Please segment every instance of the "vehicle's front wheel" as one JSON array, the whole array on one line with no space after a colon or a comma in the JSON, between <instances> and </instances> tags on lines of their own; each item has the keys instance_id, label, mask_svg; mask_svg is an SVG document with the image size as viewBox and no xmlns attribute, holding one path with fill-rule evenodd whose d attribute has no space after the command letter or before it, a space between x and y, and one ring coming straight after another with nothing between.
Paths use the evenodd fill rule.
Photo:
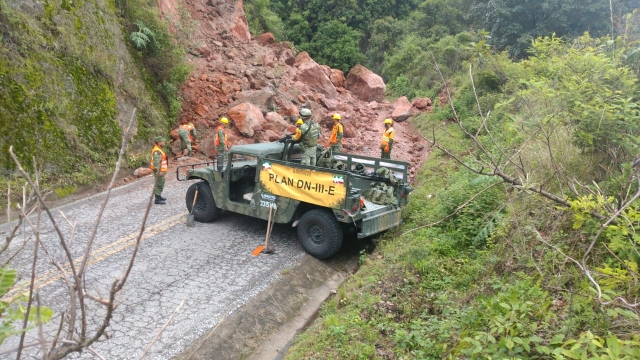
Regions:
<instances>
[{"instance_id":1,"label":"vehicle's front wheel","mask_svg":"<svg viewBox=\"0 0 640 360\"><path fill-rule=\"evenodd\" d=\"M195 220L199 222L212 222L219 216L222 210L217 207L209 184L205 181L201 181L190 186L187 191L185 200L188 211L193 213ZM198 189L198 192L195 204L192 211L192 207L196 189Z\"/></svg>"},{"instance_id":2,"label":"vehicle's front wheel","mask_svg":"<svg viewBox=\"0 0 640 360\"><path fill-rule=\"evenodd\" d=\"M300 220L297 227L297 234L298 240L306 252L319 259L325 259L334 255L341 248L343 241L343 232L342 228L331 211L320 209L313 209L304 214Z\"/></svg>"}]
</instances>

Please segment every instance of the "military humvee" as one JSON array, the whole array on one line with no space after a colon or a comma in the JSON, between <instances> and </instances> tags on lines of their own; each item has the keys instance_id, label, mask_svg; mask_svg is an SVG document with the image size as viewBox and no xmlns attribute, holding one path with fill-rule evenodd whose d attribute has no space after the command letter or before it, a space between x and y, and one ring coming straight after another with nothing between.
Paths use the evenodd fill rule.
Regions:
<instances>
[{"instance_id":1,"label":"military humvee","mask_svg":"<svg viewBox=\"0 0 640 360\"><path fill-rule=\"evenodd\" d=\"M401 221L401 208L407 204L408 196L412 189L408 186L407 163L403 162L341 153L333 156L318 149L319 162L328 167L300 165L301 152L297 144L287 141L233 146L228 153L224 166L219 167L213 162L181 166L176 170L179 181L200 180L189 187L186 193L186 207L191 212L196 188L198 193L193 210L195 220L201 222L212 222L225 210L266 220L269 216L269 208L275 208L274 223L290 223L297 228L297 238L306 252L319 259L325 259L335 254L342 246L344 231L354 230L359 238L367 237L398 225ZM388 176L380 176L375 172L380 169L385 170ZM321 161L330 156L332 161ZM384 188L384 192L373 188ZM383 196L366 196L362 194Z\"/></svg>"}]
</instances>

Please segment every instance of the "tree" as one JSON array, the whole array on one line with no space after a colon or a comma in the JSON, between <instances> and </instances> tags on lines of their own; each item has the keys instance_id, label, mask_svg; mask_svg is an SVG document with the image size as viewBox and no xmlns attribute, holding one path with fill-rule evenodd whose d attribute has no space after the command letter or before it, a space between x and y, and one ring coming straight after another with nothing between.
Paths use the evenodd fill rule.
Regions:
<instances>
[{"instance_id":1,"label":"tree","mask_svg":"<svg viewBox=\"0 0 640 360\"><path fill-rule=\"evenodd\" d=\"M508 49L511 55L520 58L526 57L526 50L534 39L540 36L549 36L554 33L558 36L572 38L588 32L593 36L600 37L611 33L611 11L609 2L598 0L549 0L531 1L509 0L481 0L476 2L474 8L479 19L483 19L482 23L485 29L490 32L493 46L500 50ZM635 2L631 0L616 2L613 15L619 16L632 10Z\"/></svg>"},{"instance_id":2,"label":"tree","mask_svg":"<svg viewBox=\"0 0 640 360\"><path fill-rule=\"evenodd\" d=\"M346 72L355 65L364 61L365 57L359 50L359 44L362 34L358 31L353 29L339 20L332 20L321 26L314 36L311 42L307 45L301 46L301 48L310 52L311 56L321 63L340 69Z\"/></svg>"}]
</instances>

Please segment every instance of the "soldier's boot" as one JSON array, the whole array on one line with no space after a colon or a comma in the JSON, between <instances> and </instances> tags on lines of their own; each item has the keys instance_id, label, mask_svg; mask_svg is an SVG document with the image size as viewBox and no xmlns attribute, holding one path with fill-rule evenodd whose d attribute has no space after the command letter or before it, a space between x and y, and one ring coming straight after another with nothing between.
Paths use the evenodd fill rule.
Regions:
<instances>
[{"instance_id":1,"label":"soldier's boot","mask_svg":"<svg viewBox=\"0 0 640 360\"><path fill-rule=\"evenodd\" d=\"M155 204L166 204L166 199L164 199L160 196L159 195L155 195Z\"/></svg>"},{"instance_id":2,"label":"soldier's boot","mask_svg":"<svg viewBox=\"0 0 640 360\"><path fill-rule=\"evenodd\" d=\"M159 197L160 200L164 201L168 200L166 198L161 195Z\"/></svg>"},{"instance_id":3,"label":"soldier's boot","mask_svg":"<svg viewBox=\"0 0 640 360\"><path fill-rule=\"evenodd\" d=\"M188 157L192 157L193 155L192 156L192 152L191 149L188 153Z\"/></svg>"}]
</instances>

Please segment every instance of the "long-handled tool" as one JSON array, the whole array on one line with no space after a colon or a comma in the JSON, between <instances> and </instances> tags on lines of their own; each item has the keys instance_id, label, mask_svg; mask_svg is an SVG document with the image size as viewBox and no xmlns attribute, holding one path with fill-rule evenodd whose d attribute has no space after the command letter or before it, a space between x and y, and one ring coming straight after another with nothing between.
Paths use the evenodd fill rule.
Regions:
<instances>
[{"instance_id":1,"label":"long-handled tool","mask_svg":"<svg viewBox=\"0 0 640 360\"><path fill-rule=\"evenodd\" d=\"M267 249L270 232L272 228L272 216L274 213L274 208L270 207L268 220L266 237L265 240L265 245L261 245L255 248L252 253L253 256L259 256L259 254L263 252L268 253L273 253L273 251L268 252L264 250Z\"/></svg>"},{"instance_id":2,"label":"long-handled tool","mask_svg":"<svg viewBox=\"0 0 640 360\"><path fill-rule=\"evenodd\" d=\"M265 244L264 248L263 253L267 254L271 254L275 253L275 247L271 244L269 243L270 237L273 227L275 223L275 219L272 220L270 226L268 224L268 230L266 236ZM277 207L276 205L273 209L273 217L275 217L277 211Z\"/></svg>"},{"instance_id":3,"label":"long-handled tool","mask_svg":"<svg viewBox=\"0 0 640 360\"><path fill-rule=\"evenodd\" d=\"M196 201L198 194L198 187L196 187L196 191L195 192L191 210L189 214L187 215L186 222L187 227L194 227L195 225L195 221L193 213L195 206Z\"/></svg>"}]
</instances>

